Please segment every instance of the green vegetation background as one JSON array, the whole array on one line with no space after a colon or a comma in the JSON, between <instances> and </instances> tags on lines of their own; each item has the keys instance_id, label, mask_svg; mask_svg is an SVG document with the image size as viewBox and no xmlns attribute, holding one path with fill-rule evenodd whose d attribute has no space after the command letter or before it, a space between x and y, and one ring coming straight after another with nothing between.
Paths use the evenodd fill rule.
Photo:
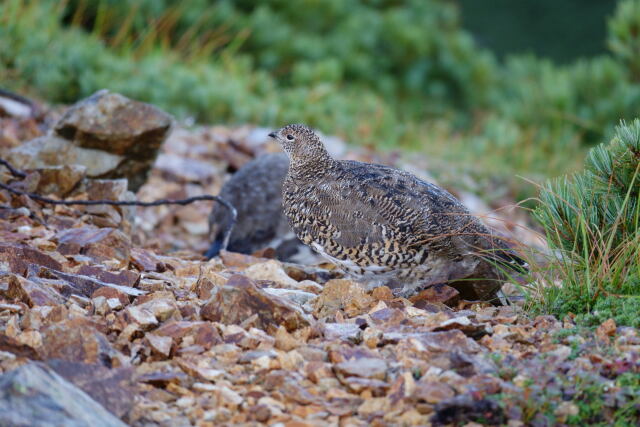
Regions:
<instances>
[{"instance_id":1,"label":"green vegetation background","mask_svg":"<svg viewBox=\"0 0 640 427\"><path fill-rule=\"evenodd\" d=\"M587 59L575 59L562 65L530 55L503 56L508 46L497 43L496 30L486 24L476 37L487 42L479 45L460 23L460 12L455 2L434 0L317 0L283 1L213 0L63 1L6 0L0 3L0 82L11 89L31 91L51 102L72 102L104 87L156 104L180 117L191 116L201 122L252 123L275 126L290 122L304 122L359 144L417 149L436 158L454 157L458 164L469 158L481 171L490 168L510 177L515 173L536 179L576 169L580 165L583 147L606 139L619 119L633 119L640 105L639 69L621 50L613 49ZM467 2L461 1L479 24L487 17ZM581 43L595 53L603 48L604 40ZM583 16L601 15L606 9L601 5L594 11L586 7ZM519 20L513 14L500 20L501 28ZM609 26L609 44L614 47L619 34ZM533 53L551 44L545 42L531 47ZM487 44L496 48L504 59L498 60ZM544 0L538 11L552 7Z\"/></svg>"},{"instance_id":2,"label":"green vegetation background","mask_svg":"<svg viewBox=\"0 0 640 427\"><path fill-rule=\"evenodd\" d=\"M546 185L536 214L555 248L562 253L549 280L570 284L567 291L545 292L541 309L559 314L584 311L601 319L620 310L627 314L616 319L628 324L637 324L640 265L638 254L637 157L624 165L623 184L613 189L601 184L618 177L604 160L638 147L640 124L614 129L621 119L631 122L640 112L640 0L578 0L524 2L461 0L261 0L120 0L1 0L0 5L0 85L16 92L31 93L49 102L71 103L104 87L157 105L177 116L210 123L253 123L270 127L300 121L357 144L416 150L429 160L432 173L458 165L476 177L503 178L518 199L536 195L537 189L515 174L537 181L580 169L589 147L612 139L612 144L593 151L587 165L591 168L564 182ZM466 21L474 36L461 25L460 4ZM593 307L606 307L598 315ZM614 303L624 301L624 309Z\"/></svg>"}]
</instances>

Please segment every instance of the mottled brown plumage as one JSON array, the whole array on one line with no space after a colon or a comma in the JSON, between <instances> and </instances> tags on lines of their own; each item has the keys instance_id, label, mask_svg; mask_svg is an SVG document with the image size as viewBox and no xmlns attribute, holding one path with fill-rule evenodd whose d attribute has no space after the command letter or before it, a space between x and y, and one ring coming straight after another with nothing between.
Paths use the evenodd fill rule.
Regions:
<instances>
[{"instance_id":1,"label":"mottled brown plumage","mask_svg":"<svg viewBox=\"0 0 640 427\"><path fill-rule=\"evenodd\" d=\"M522 260L506 248L506 244L495 236L454 197L443 189L400 170L380 165L351 161L334 160L327 152L317 135L305 125L288 125L271 134L283 147L290 159L289 170L283 186L283 201L284 211L291 226L301 240L341 267L346 273L372 286L382 285L401 286L405 296L419 288L447 282L457 287L465 298L493 299L503 276L496 263L523 264Z\"/></svg>"}]
</instances>

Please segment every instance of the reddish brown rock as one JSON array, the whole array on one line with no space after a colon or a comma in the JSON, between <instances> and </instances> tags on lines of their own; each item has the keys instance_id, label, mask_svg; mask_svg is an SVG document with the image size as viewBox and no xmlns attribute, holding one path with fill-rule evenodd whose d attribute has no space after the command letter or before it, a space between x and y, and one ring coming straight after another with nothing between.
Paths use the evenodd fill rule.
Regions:
<instances>
[{"instance_id":1,"label":"reddish brown rock","mask_svg":"<svg viewBox=\"0 0 640 427\"><path fill-rule=\"evenodd\" d=\"M9 271L20 275L25 276L29 265L38 265L58 270L62 270L62 265L57 261L48 255L34 248L24 245L4 242L0 242L0 271Z\"/></svg>"},{"instance_id":2,"label":"reddish brown rock","mask_svg":"<svg viewBox=\"0 0 640 427\"><path fill-rule=\"evenodd\" d=\"M370 314L370 318L377 324L387 326L398 325L404 321L405 321L406 317L405 313L401 310L394 308L390 308L388 307L377 310Z\"/></svg>"},{"instance_id":3,"label":"reddish brown rock","mask_svg":"<svg viewBox=\"0 0 640 427\"><path fill-rule=\"evenodd\" d=\"M178 317L174 320L179 320L180 315L178 307L173 294L169 292L158 292L141 296L135 300L135 307L142 308L149 310L161 323L172 317Z\"/></svg>"},{"instance_id":4,"label":"reddish brown rock","mask_svg":"<svg viewBox=\"0 0 640 427\"><path fill-rule=\"evenodd\" d=\"M411 397L417 404L422 403L435 404L447 399L452 398L455 394L453 389L445 383L430 381L420 381L416 383L416 387Z\"/></svg>"},{"instance_id":5,"label":"reddish brown rock","mask_svg":"<svg viewBox=\"0 0 640 427\"><path fill-rule=\"evenodd\" d=\"M350 317L356 316L365 312L374 302L373 298L367 295L363 287L359 284L350 280L342 279L333 279L325 284L321 294L318 297L314 305L314 316L321 318L333 315L338 311L343 311Z\"/></svg>"},{"instance_id":6,"label":"reddish brown rock","mask_svg":"<svg viewBox=\"0 0 640 427\"><path fill-rule=\"evenodd\" d=\"M453 306L460 300L460 293L452 287L443 284L439 284L430 287L411 297L410 301L418 308L424 309L428 304L439 303L445 304L449 306Z\"/></svg>"},{"instance_id":7,"label":"reddish brown rock","mask_svg":"<svg viewBox=\"0 0 640 427\"><path fill-rule=\"evenodd\" d=\"M112 153L122 155L134 152L146 157L153 157L166 135L172 123L171 117L151 105L131 100L119 94L103 90L75 104L68 109L55 126L55 133L81 147L99 149Z\"/></svg>"},{"instance_id":8,"label":"reddish brown rock","mask_svg":"<svg viewBox=\"0 0 640 427\"><path fill-rule=\"evenodd\" d=\"M222 342L222 339L217 329L212 324L208 322L203 322L205 323L197 325L194 329L194 344L202 346L206 351L213 346Z\"/></svg>"},{"instance_id":9,"label":"reddish brown rock","mask_svg":"<svg viewBox=\"0 0 640 427\"><path fill-rule=\"evenodd\" d=\"M284 327L280 326L277 330L275 337L275 348L285 351L289 351L294 349L300 346L303 342L295 337L287 331Z\"/></svg>"},{"instance_id":10,"label":"reddish brown rock","mask_svg":"<svg viewBox=\"0 0 640 427\"><path fill-rule=\"evenodd\" d=\"M365 390L369 390L374 396L382 396L390 386L387 382L374 379L363 378L357 377L348 377L344 378L341 378L341 383L345 385L347 388L355 393L360 393Z\"/></svg>"},{"instance_id":11,"label":"reddish brown rock","mask_svg":"<svg viewBox=\"0 0 640 427\"><path fill-rule=\"evenodd\" d=\"M129 238L119 230L112 228L99 228L84 226L82 227L69 229L59 232L56 236L58 243L58 251L64 255L81 254L95 258L97 260L109 260L116 259L120 261L122 267L126 267L129 261L131 243Z\"/></svg>"},{"instance_id":12,"label":"reddish brown rock","mask_svg":"<svg viewBox=\"0 0 640 427\"><path fill-rule=\"evenodd\" d=\"M64 165L60 166L52 166L38 169L37 172L40 177L37 187L34 191L40 194L54 194L58 196L63 197L76 187L84 177L86 173L86 167L79 165Z\"/></svg>"},{"instance_id":13,"label":"reddish brown rock","mask_svg":"<svg viewBox=\"0 0 640 427\"><path fill-rule=\"evenodd\" d=\"M214 289L216 285L212 280L205 276L199 278L194 287L193 290L199 298L205 300L210 298L212 294L212 289Z\"/></svg>"},{"instance_id":14,"label":"reddish brown rock","mask_svg":"<svg viewBox=\"0 0 640 427\"><path fill-rule=\"evenodd\" d=\"M126 425L110 412L102 405L98 403L77 387L64 379L50 368L40 362L31 362L0 376L0 425L7 426L85 426L90 425L96 427L125 427Z\"/></svg>"},{"instance_id":15,"label":"reddish brown rock","mask_svg":"<svg viewBox=\"0 0 640 427\"><path fill-rule=\"evenodd\" d=\"M308 378L312 381L317 384L321 379L326 378L330 378L334 377L334 374L330 364L320 361L311 361L306 364L305 368L305 372Z\"/></svg>"},{"instance_id":16,"label":"reddish brown rock","mask_svg":"<svg viewBox=\"0 0 640 427\"><path fill-rule=\"evenodd\" d=\"M38 121L32 117L3 117L3 115L0 111L0 149L3 151L18 146L23 142L42 135L42 129L40 129ZM1 105L0 110L2 110Z\"/></svg>"},{"instance_id":17,"label":"reddish brown rock","mask_svg":"<svg viewBox=\"0 0 640 427\"><path fill-rule=\"evenodd\" d=\"M22 233L18 233L5 230L0 230L0 241L7 243L21 243L29 239L29 235ZM3 214L7 213L7 209L3 209L2 215Z\"/></svg>"},{"instance_id":18,"label":"reddish brown rock","mask_svg":"<svg viewBox=\"0 0 640 427\"><path fill-rule=\"evenodd\" d=\"M72 143L81 150L96 150L118 156L122 159L116 167L101 174L100 178L127 178L129 182L129 190L136 192L146 180L149 171L158 154L159 148L169 134L172 124L172 118L154 106L129 99L119 94L102 90L70 107L53 129L57 135Z\"/></svg>"},{"instance_id":19,"label":"reddish brown rock","mask_svg":"<svg viewBox=\"0 0 640 427\"><path fill-rule=\"evenodd\" d=\"M390 288L386 286L381 286L374 288L372 292L371 293L371 297L375 299L376 300L388 301L393 300L394 296Z\"/></svg>"},{"instance_id":20,"label":"reddish brown rock","mask_svg":"<svg viewBox=\"0 0 640 427\"><path fill-rule=\"evenodd\" d=\"M338 378L344 378L353 376L370 379L385 380L386 378L388 366L384 359L365 357L363 358L355 359L339 363L334 366L334 370L338 376Z\"/></svg>"},{"instance_id":21,"label":"reddish brown rock","mask_svg":"<svg viewBox=\"0 0 640 427\"><path fill-rule=\"evenodd\" d=\"M471 353L476 353L480 351L481 347L473 339L469 338L460 330L449 330L451 331L437 332L429 332L420 334L415 338L432 351L440 351L445 352L454 349Z\"/></svg>"},{"instance_id":22,"label":"reddish brown rock","mask_svg":"<svg viewBox=\"0 0 640 427\"><path fill-rule=\"evenodd\" d=\"M264 423L268 421L271 416L271 411L268 406L264 405L257 405L250 408L250 412L254 420L260 423Z\"/></svg>"},{"instance_id":23,"label":"reddish brown rock","mask_svg":"<svg viewBox=\"0 0 640 427\"><path fill-rule=\"evenodd\" d=\"M225 251L221 251L219 255L222 261L226 267L236 267L244 269L252 265L269 261L269 259L265 258L260 258L249 255L233 252Z\"/></svg>"},{"instance_id":24,"label":"reddish brown rock","mask_svg":"<svg viewBox=\"0 0 640 427\"><path fill-rule=\"evenodd\" d=\"M318 283L325 283L331 278L339 277L339 273L314 266L288 263L284 263L283 267L288 276L299 282L309 280Z\"/></svg>"},{"instance_id":25,"label":"reddish brown rock","mask_svg":"<svg viewBox=\"0 0 640 427\"><path fill-rule=\"evenodd\" d=\"M21 343L14 338L8 336L0 333L0 351L4 351L12 354L18 357L22 357L27 358L33 360L41 360L41 356L36 350L29 346Z\"/></svg>"},{"instance_id":26,"label":"reddish brown rock","mask_svg":"<svg viewBox=\"0 0 640 427\"><path fill-rule=\"evenodd\" d=\"M68 318L69 311L66 306L62 305L55 305L45 316L45 323L50 324L58 323Z\"/></svg>"},{"instance_id":27,"label":"reddish brown rock","mask_svg":"<svg viewBox=\"0 0 640 427\"><path fill-rule=\"evenodd\" d=\"M246 268L243 273L248 277L256 281L261 281L261 280L274 282L281 286L290 289L297 289L299 285L297 281L294 280L286 274L280 262L275 260L271 260L255 264L254 264Z\"/></svg>"},{"instance_id":28,"label":"reddish brown rock","mask_svg":"<svg viewBox=\"0 0 640 427\"><path fill-rule=\"evenodd\" d=\"M113 200L115 201L124 199L128 192L127 185L127 180L123 179L90 179L85 182L86 191L90 200ZM120 209L126 208L124 206L117 207Z\"/></svg>"},{"instance_id":29,"label":"reddish brown rock","mask_svg":"<svg viewBox=\"0 0 640 427\"><path fill-rule=\"evenodd\" d=\"M223 377L225 373L224 371L204 366L197 365L193 363L187 359L183 358L180 358L176 360L177 363L184 372L192 376L197 378L201 378L208 381L215 381L221 377Z\"/></svg>"},{"instance_id":30,"label":"reddish brown rock","mask_svg":"<svg viewBox=\"0 0 640 427\"><path fill-rule=\"evenodd\" d=\"M118 299L122 305L122 306L126 306L130 303L129 296L125 293L115 288L104 286L95 290L91 295L92 299L99 297L103 297L108 300L112 298Z\"/></svg>"},{"instance_id":31,"label":"reddish brown rock","mask_svg":"<svg viewBox=\"0 0 640 427\"><path fill-rule=\"evenodd\" d=\"M154 334L161 336L167 336L179 343L184 337L191 336L195 345L198 345L207 350L214 345L222 343L222 339L217 329L210 322L200 321L175 321L163 325L154 331Z\"/></svg>"},{"instance_id":32,"label":"reddish brown rock","mask_svg":"<svg viewBox=\"0 0 640 427\"><path fill-rule=\"evenodd\" d=\"M263 248L256 251L251 254L253 256L259 258L273 259L277 259L277 250L271 247L266 247L268 248Z\"/></svg>"},{"instance_id":33,"label":"reddish brown rock","mask_svg":"<svg viewBox=\"0 0 640 427\"><path fill-rule=\"evenodd\" d=\"M152 252L141 248L132 248L131 253L130 251L131 262L138 270L148 272L162 272L167 269L166 265Z\"/></svg>"},{"instance_id":34,"label":"reddish brown rock","mask_svg":"<svg viewBox=\"0 0 640 427\"><path fill-rule=\"evenodd\" d=\"M462 316L458 317L452 318L443 322L437 327L433 331L457 330L462 331L466 335L470 337L478 339L487 334L488 333L486 329L484 324L480 324L472 321L466 316Z\"/></svg>"},{"instance_id":35,"label":"reddish brown rock","mask_svg":"<svg viewBox=\"0 0 640 427\"><path fill-rule=\"evenodd\" d=\"M138 324L140 328L144 330L148 330L158 325L158 320L155 316L150 307L144 306L130 306L121 313L126 324L134 323Z\"/></svg>"},{"instance_id":36,"label":"reddish brown rock","mask_svg":"<svg viewBox=\"0 0 640 427\"><path fill-rule=\"evenodd\" d=\"M100 281L91 277L78 274L73 274L65 273L44 268L41 268L38 274L41 277L52 279L59 279L65 282L67 286L63 286L60 291L63 295L68 296L72 294L89 297L99 288L104 287L113 288L124 294L132 296L140 296L145 294L145 291L131 287L114 284Z\"/></svg>"},{"instance_id":37,"label":"reddish brown rock","mask_svg":"<svg viewBox=\"0 0 640 427\"><path fill-rule=\"evenodd\" d=\"M165 336L160 336L152 333L148 333L144 336L150 346L155 353L165 358L169 357L171 351L172 345L172 341L171 337Z\"/></svg>"},{"instance_id":38,"label":"reddish brown rock","mask_svg":"<svg viewBox=\"0 0 640 427\"><path fill-rule=\"evenodd\" d=\"M154 332L155 334L161 336L168 336L174 339L181 339L188 334L197 326L206 322L179 321L173 322L168 322L158 328Z\"/></svg>"},{"instance_id":39,"label":"reddish brown rock","mask_svg":"<svg viewBox=\"0 0 640 427\"><path fill-rule=\"evenodd\" d=\"M141 382L150 384L156 387L166 387L171 384L176 385L185 382L188 378L188 376L182 372L151 372L146 374L141 375L136 379Z\"/></svg>"},{"instance_id":40,"label":"reddish brown rock","mask_svg":"<svg viewBox=\"0 0 640 427\"><path fill-rule=\"evenodd\" d=\"M229 324L239 324L252 316L257 315L256 327L266 330L269 334L274 334L281 324L289 331L310 325L309 319L298 309L288 302L278 297L269 294L257 288L253 281L242 275L234 275L229 280L226 285L219 287L213 297L202 307L201 315L204 319Z\"/></svg>"},{"instance_id":41,"label":"reddish brown rock","mask_svg":"<svg viewBox=\"0 0 640 427\"><path fill-rule=\"evenodd\" d=\"M116 354L115 350L112 348L106 336L97 330L91 323L81 318L74 318L50 326L43 330L43 344L41 350L44 359L60 359L71 362L78 362L111 366L112 360Z\"/></svg>"},{"instance_id":42,"label":"reddish brown rock","mask_svg":"<svg viewBox=\"0 0 640 427\"><path fill-rule=\"evenodd\" d=\"M140 278L140 274L130 270L121 270L117 273L111 272L99 267L87 265L83 265L77 272L78 274L95 278L103 282L129 287L134 287Z\"/></svg>"},{"instance_id":43,"label":"reddish brown rock","mask_svg":"<svg viewBox=\"0 0 640 427\"><path fill-rule=\"evenodd\" d=\"M129 233L131 228L129 223L124 221L120 211L116 207L108 205L96 205L94 206L87 206L84 210L91 215L87 217L87 223L100 228L118 228L122 230L126 233Z\"/></svg>"},{"instance_id":44,"label":"reddish brown rock","mask_svg":"<svg viewBox=\"0 0 640 427\"><path fill-rule=\"evenodd\" d=\"M46 362L56 373L81 389L114 415L121 417L127 414L134 404L132 383L131 379L133 371L132 367L109 368L99 364L88 364L56 359Z\"/></svg>"},{"instance_id":45,"label":"reddish brown rock","mask_svg":"<svg viewBox=\"0 0 640 427\"><path fill-rule=\"evenodd\" d=\"M86 211L92 214L91 222L98 227L110 227L119 228L129 234L131 227L135 220L136 210L136 206L122 206L96 205L84 207ZM135 200L135 195L127 189L129 182L125 179L88 179L83 182L89 200L112 200L116 201L127 200Z\"/></svg>"},{"instance_id":46,"label":"reddish brown rock","mask_svg":"<svg viewBox=\"0 0 640 427\"><path fill-rule=\"evenodd\" d=\"M20 300L31 307L46 305L54 305L63 303L66 299L53 287L48 285L37 279L30 280L17 275L11 274L1 278L0 282L4 282L8 285L5 292L0 286L0 294L10 299Z\"/></svg>"}]
</instances>

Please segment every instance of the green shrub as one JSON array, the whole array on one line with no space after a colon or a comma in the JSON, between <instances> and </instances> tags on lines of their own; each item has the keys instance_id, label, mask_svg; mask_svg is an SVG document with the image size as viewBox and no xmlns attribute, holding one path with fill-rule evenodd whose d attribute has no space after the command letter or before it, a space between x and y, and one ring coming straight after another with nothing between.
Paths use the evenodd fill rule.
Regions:
<instances>
[{"instance_id":1,"label":"green shrub","mask_svg":"<svg viewBox=\"0 0 640 427\"><path fill-rule=\"evenodd\" d=\"M530 130L541 136L535 138L547 142L549 136L555 137L552 144L565 146L574 138L581 143L589 145L612 135L613 128L611 124L623 119L632 120L640 109L640 85L628 82L626 66L606 56L578 61L574 64L565 66L558 66L547 60L541 60L530 56L510 58L502 71L504 76L502 90L493 104L501 117L513 122L524 131Z\"/></svg>"},{"instance_id":2,"label":"green shrub","mask_svg":"<svg viewBox=\"0 0 640 427\"><path fill-rule=\"evenodd\" d=\"M190 116L201 122L250 123L274 127L289 122L304 122L359 144L415 149L433 158L434 169L444 157L453 163L476 168L477 175L500 175L522 197L532 196L533 190L524 180L513 180L514 172L535 180L577 169L588 145L612 135L611 123L634 117L640 108L640 85L631 79L632 57L616 53L613 57L604 56L562 66L532 57L515 57L499 65L491 53L478 48L466 32L461 29L455 3L443 0L376 0L307 0L303 2L228 0L102 0L35 1L6 0L0 3L0 82L8 88L28 90L50 102L70 103L104 87L137 99L153 103L180 117Z\"/></svg>"},{"instance_id":3,"label":"green shrub","mask_svg":"<svg viewBox=\"0 0 640 427\"><path fill-rule=\"evenodd\" d=\"M592 148L585 162L585 170L572 176L551 181L541 190L542 207L535 212L543 224L552 224L554 232L550 236L550 240L556 247L581 254L587 253L599 256L610 255L612 251L637 236L640 211L638 201L640 194L640 120L636 119L629 125L623 124L616 128L615 137L607 144ZM607 252L597 250L602 243L607 244Z\"/></svg>"},{"instance_id":4,"label":"green shrub","mask_svg":"<svg viewBox=\"0 0 640 427\"><path fill-rule=\"evenodd\" d=\"M544 289L542 304L546 309L561 315L571 312L582 315L588 323L596 323L612 317L622 324L640 325L640 222L640 120L635 119L629 126L623 123L616 128L614 136L610 142L591 149L587 157L584 170L571 176L553 180L542 187L540 194L540 204L534 213L546 230L549 244L561 253L555 264L562 280L562 287L552 286Z\"/></svg>"},{"instance_id":5,"label":"green shrub","mask_svg":"<svg viewBox=\"0 0 640 427\"><path fill-rule=\"evenodd\" d=\"M387 141L392 144L402 138L403 132L399 118L378 94L366 89L358 90L319 83L314 85L295 87L278 87L277 82L268 73L253 70L247 58L231 56L215 60L197 57L188 62L178 52L155 45L139 57L134 49L111 49L103 39L76 28L66 28L61 25L61 9L51 2L23 2L11 0L0 5L0 77L7 86L14 88L21 86L36 90L39 95L51 102L71 103L102 88L108 88L133 98L153 103L179 117L193 116L200 122L255 123L275 126L287 122L306 122L327 132L341 133L349 138L366 142Z\"/></svg>"},{"instance_id":6,"label":"green shrub","mask_svg":"<svg viewBox=\"0 0 640 427\"><path fill-rule=\"evenodd\" d=\"M619 2L618 6L614 15L608 22L608 43L609 47L616 57L620 59L626 66L631 77L635 82L640 81L640 1L636 0L625 0Z\"/></svg>"},{"instance_id":7,"label":"green shrub","mask_svg":"<svg viewBox=\"0 0 640 427\"><path fill-rule=\"evenodd\" d=\"M65 11L66 21L78 23L109 40L126 40L133 42L148 33L149 22L155 23L159 31L155 36L176 47L186 35L195 44L202 44L204 40L195 38L195 33L218 35L215 52L232 49L235 54L250 57L255 68L270 73L281 86L312 86L323 83L359 85L372 89L393 101L401 96L404 102L394 105L399 109L409 103L411 112L439 111L442 106L466 107L480 105L493 82L495 62L492 55L477 48L470 35L460 29L458 9L451 3L441 0L378 1L346 0L287 2L281 0L247 1L228 0L179 2L175 0L141 0L130 2L107 0L94 2L76 0L69 3ZM130 37L122 36L122 22L126 22Z\"/></svg>"}]
</instances>

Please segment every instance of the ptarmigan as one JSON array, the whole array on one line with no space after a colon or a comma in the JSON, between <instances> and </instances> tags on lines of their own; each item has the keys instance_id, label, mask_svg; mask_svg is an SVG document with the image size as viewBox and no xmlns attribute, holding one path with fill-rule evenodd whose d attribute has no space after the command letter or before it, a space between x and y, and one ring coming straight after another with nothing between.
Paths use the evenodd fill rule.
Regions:
<instances>
[{"instance_id":1,"label":"ptarmigan","mask_svg":"<svg viewBox=\"0 0 640 427\"><path fill-rule=\"evenodd\" d=\"M317 135L305 125L290 124L269 135L278 141L289 157L289 168L283 187L283 206L290 225L302 241L339 266L349 275L370 287L385 285L396 288L400 295L408 296L421 288L440 283L448 283L457 288L465 299L494 300L504 278L504 265L521 271L525 262L508 248L507 244L495 236L452 195L438 186L421 180L409 173L385 166L354 161L334 160L328 153Z\"/></svg>"},{"instance_id":2,"label":"ptarmigan","mask_svg":"<svg viewBox=\"0 0 640 427\"><path fill-rule=\"evenodd\" d=\"M285 261L293 260L299 261L310 255L311 251L298 240L288 224L282 208L282 188L289 164L287 157L283 152L259 156L242 167L224 184L219 195L233 205L237 211L237 220L230 237L227 250L249 254L267 247L275 248L278 259ZM210 234L212 238L212 243L206 255L208 259L217 255L222 245L224 232L227 228L231 217L227 209L223 209L215 204L209 217Z\"/></svg>"}]
</instances>

